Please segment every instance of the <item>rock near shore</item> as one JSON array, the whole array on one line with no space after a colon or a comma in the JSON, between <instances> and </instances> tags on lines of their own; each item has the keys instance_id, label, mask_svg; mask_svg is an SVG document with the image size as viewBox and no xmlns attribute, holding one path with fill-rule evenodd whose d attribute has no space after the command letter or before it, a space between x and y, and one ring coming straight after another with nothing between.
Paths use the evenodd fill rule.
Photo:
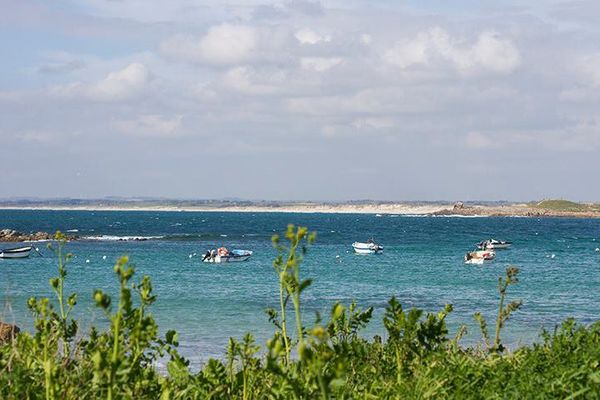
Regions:
<instances>
[{"instance_id":1,"label":"rock near shore","mask_svg":"<svg viewBox=\"0 0 600 400\"><path fill-rule=\"evenodd\" d=\"M20 242L33 241L52 240L54 237L54 235L46 232L38 232L30 234L23 233L12 229L2 229L0 232L0 242ZM69 236L67 240L74 240L78 238L75 236Z\"/></svg>"}]
</instances>

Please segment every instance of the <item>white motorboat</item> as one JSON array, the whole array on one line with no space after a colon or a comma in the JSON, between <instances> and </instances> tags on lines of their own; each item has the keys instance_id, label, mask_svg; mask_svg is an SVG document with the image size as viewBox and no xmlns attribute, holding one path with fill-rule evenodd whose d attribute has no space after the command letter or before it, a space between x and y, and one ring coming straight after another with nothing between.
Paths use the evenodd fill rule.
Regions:
<instances>
[{"instance_id":1,"label":"white motorboat","mask_svg":"<svg viewBox=\"0 0 600 400\"><path fill-rule=\"evenodd\" d=\"M24 246L26 247L13 248L0 250L0 258L6 258L4 259L13 258L25 258L29 256L31 251L34 248L31 246Z\"/></svg>"},{"instance_id":2,"label":"white motorboat","mask_svg":"<svg viewBox=\"0 0 600 400\"><path fill-rule=\"evenodd\" d=\"M359 242L353 242L352 246L355 252L359 254L377 254L383 252L383 246L377 244L372 240L370 240L365 243Z\"/></svg>"},{"instance_id":3,"label":"white motorboat","mask_svg":"<svg viewBox=\"0 0 600 400\"><path fill-rule=\"evenodd\" d=\"M470 264L482 264L486 261L490 261L495 258L496 254L493 250L479 250L475 251L466 253L465 258L464 256L465 263Z\"/></svg>"},{"instance_id":4,"label":"white motorboat","mask_svg":"<svg viewBox=\"0 0 600 400\"><path fill-rule=\"evenodd\" d=\"M233 250L229 251L224 247L207 251L204 255L202 261L209 263L219 263L242 262L248 260L251 256L253 252L249 250Z\"/></svg>"},{"instance_id":5,"label":"white motorboat","mask_svg":"<svg viewBox=\"0 0 600 400\"><path fill-rule=\"evenodd\" d=\"M498 249L509 249L512 244L512 242L508 241L501 241L494 239L490 239L481 242L478 244L478 248L482 250L491 249L495 250Z\"/></svg>"}]
</instances>

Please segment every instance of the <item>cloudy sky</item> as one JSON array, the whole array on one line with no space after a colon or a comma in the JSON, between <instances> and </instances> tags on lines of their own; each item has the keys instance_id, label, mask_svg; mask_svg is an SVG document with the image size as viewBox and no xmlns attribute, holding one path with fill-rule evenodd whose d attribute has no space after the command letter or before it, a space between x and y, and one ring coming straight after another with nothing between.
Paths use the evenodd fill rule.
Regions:
<instances>
[{"instance_id":1,"label":"cloudy sky","mask_svg":"<svg viewBox=\"0 0 600 400\"><path fill-rule=\"evenodd\" d=\"M177 198L216 198L345 200L350 199L409 200L463 199L522 200L558 197L580 200L600 200L600 5L599 1L377 0L270 1L266 0L58 0L52 1L0 0L0 159L3 165L0 198L23 196L53 197L158 196Z\"/></svg>"}]
</instances>

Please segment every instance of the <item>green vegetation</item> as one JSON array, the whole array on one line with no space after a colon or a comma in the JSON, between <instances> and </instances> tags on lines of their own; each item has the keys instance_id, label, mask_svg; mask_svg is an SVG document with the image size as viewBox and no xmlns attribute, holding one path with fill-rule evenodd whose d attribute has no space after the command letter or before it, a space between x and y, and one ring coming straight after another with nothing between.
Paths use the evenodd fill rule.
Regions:
<instances>
[{"instance_id":1,"label":"green vegetation","mask_svg":"<svg viewBox=\"0 0 600 400\"><path fill-rule=\"evenodd\" d=\"M306 229L290 226L284 236L285 247L277 236L273 241L280 254L273 264L279 280L279 310L267 310L275 331L262 353L250 333L239 340L231 339L222 360L210 359L198 373L191 372L188 363L177 351L177 334L171 330L159 338L158 327L147 309L155 301L149 277L133 284L134 270L125 256L114 267L120 290L116 301L101 291L95 291L92 297L111 323L102 332L95 328L82 335L70 314L78 298L63 291L70 255L63 256L63 236L57 236L58 276L50 281L57 299L30 299L29 306L35 317L35 333L20 333L14 341L0 346L0 399L268 399L493 398L600 398L600 322L586 327L569 320L552 333L543 332L541 343L508 352L501 343L501 331L511 314L520 308L520 301L506 301L508 287L517 283L518 268L509 267L497 286L500 299L493 341L489 338L486 320L479 314L474 315L480 325L483 339L478 346L463 348L458 343L466 328L461 328L455 337L449 337L445 321L452 308L450 304L437 314L426 314L417 309L405 310L394 297L389 300L383 319L387 340L377 336L370 341L358 335L372 317L373 308L362 309L355 305L334 304L327 319L320 318L311 326L303 326L301 299L311 282L301 278L301 260L315 236ZM155 366L159 358L167 362L166 372L160 374Z\"/></svg>"},{"instance_id":2,"label":"green vegetation","mask_svg":"<svg viewBox=\"0 0 600 400\"><path fill-rule=\"evenodd\" d=\"M600 205L590 204L586 204L578 203L566 200L544 200L534 204L534 207L539 208L546 210L561 212L589 212L600 211Z\"/></svg>"}]
</instances>

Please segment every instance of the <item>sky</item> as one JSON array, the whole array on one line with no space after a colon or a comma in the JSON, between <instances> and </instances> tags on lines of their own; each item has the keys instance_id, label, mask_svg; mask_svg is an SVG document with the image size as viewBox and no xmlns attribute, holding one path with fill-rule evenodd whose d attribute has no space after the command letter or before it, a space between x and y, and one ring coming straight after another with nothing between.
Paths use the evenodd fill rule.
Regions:
<instances>
[{"instance_id":1,"label":"sky","mask_svg":"<svg viewBox=\"0 0 600 400\"><path fill-rule=\"evenodd\" d=\"M0 197L91 198L110 196L210 199L229 198L281 200L530 200L550 198L600 202L600 5L599 1L383 0L279 0L53 0L0 0L0 159L3 165Z\"/></svg>"}]
</instances>

